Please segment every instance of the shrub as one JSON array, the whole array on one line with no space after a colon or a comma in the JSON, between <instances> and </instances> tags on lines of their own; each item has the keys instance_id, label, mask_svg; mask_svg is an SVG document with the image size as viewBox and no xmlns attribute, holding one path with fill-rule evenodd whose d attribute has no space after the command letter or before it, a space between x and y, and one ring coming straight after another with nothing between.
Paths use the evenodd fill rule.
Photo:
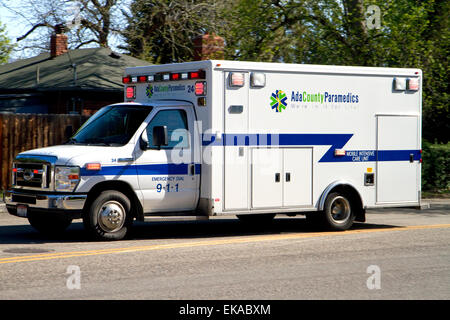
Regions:
<instances>
[{"instance_id":1,"label":"shrub","mask_svg":"<svg viewBox=\"0 0 450 320\"><path fill-rule=\"evenodd\" d=\"M422 155L422 190L426 191L441 192L446 192L450 190L450 141L446 144L439 144L437 143L433 144L423 140L422 147L423 152Z\"/></svg>"}]
</instances>

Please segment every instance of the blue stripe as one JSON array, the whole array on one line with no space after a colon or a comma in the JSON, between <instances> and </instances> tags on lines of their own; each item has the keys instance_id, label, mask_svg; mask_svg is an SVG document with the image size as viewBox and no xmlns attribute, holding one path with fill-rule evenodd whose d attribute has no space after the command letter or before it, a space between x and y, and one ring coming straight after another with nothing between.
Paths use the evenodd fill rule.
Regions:
<instances>
[{"instance_id":1,"label":"blue stripe","mask_svg":"<svg viewBox=\"0 0 450 320\"><path fill-rule=\"evenodd\" d=\"M421 159L421 155L420 150L357 150L346 150L346 156L335 156L327 162L356 162L391 161L410 161L410 155L413 154L413 160L417 161Z\"/></svg>"},{"instance_id":2,"label":"blue stripe","mask_svg":"<svg viewBox=\"0 0 450 320\"><path fill-rule=\"evenodd\" d=\"M119 176L124 175L137 175L139 170L139 175L185 175L189 174L188 170L189 166L188 164L149 164L145 165L134 165L112 166L102 166L101 170L96 171L90 170L86 170L85 168L81 168L80 173L81 176L94 176L115 175ZM201 164L195 164L195 173L200 175L201 169Z\"/></svg>"},{"instance_id":3,"label":"blue stripe","mask_svg":"<svg viewBox=\"0 0 450 320\"><path fill-rule=\"evenodd\" d=\"M334 149L341 149L351 138L354 134L222 134L221 139L217 140L215 136L203 134L202 146L301 146L299 145L306 146L329 145L331 146L321 159L318 162L328 162L333 161L334 155Z\"/></svg>"},{"instance_id":4,"label":"blue stripe","mask_svg":"<svg viewBox=\"0 0 450 320\"><path fill-rule=\"evenodd\" d=\"M360 157L358 161L353 155L349 155L349 150L345 156L334 156L334 149L342 149L354 134L280 134L222 134L221 139L217 139L214 135L203 134L202 146L325 146L329 145L330 147L318 162L355 162L377 161L410 161L410 154L413 154L414 160L421 160L420 150L382 150L378 151L372 150L354 150L350 151L360 153L360 151L369 155Z\"/></svg>"}]
</instances>

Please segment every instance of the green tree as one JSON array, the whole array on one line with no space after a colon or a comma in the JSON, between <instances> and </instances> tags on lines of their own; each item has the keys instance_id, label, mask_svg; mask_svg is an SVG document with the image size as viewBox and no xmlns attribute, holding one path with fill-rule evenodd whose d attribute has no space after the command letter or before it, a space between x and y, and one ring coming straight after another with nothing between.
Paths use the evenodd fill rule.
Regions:
<instances>
[{"instance_id":1,"label":"green tree","mask_svg":"<svg viewBox=\"0 0 450 320\"><path fill-rule=\"evenodd\" d=\"M450 12L450 2L441 0L427 0L423 1L407 0L283 0L236 0L227 13L228 22L222 32L227 42L226 54L228 59L320 64L413 68L423 69L423 136L428 139L449 142L450 129L448 84L449 30L448 12ZM376 5L379 10L379 28L370 28L368 20L373 12L369 9L371 5Z\"/></svg>"},{"instance_id":2,"label":"green tree","mask_svg":"<svg viewBox=\"0 0 450 320\"><path fill-rule=\"evenodd\" d=\"M165 0L135 0L130 7L130 12L127 16L128 22L128 26L121 32L127 44L122 47L133 56L147 60L153 63L166 63L188 61L193 59L193 46L192 41L195 37L208 32L215 33L218 29L217 24L219 20L218 14L222 9L224 5L222 1L200 0L181 0L177 1Z\"/></svg>"},{"instance_id":3,"label":"green tree","mask_svg":"<svg viewBox=\"0 0 450 320\"><path fill-rule=\"evenodd\" d=\"M0 64L7 63L11 52L13 47L10 42L10 40L7 36L5 29L5 26L0 23Z\"/></svg>"}]
</instances>

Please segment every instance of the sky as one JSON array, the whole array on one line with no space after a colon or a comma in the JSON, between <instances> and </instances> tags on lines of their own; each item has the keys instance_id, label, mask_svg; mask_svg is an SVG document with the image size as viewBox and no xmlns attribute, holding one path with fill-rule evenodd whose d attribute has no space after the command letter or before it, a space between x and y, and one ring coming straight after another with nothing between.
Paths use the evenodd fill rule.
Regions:
<instances>
[{"instance_id":1,"label":"sky","mask_svg":"<svg viewBox=\"0 0 450 320\"><path fill-rule=\"evenodd\" d=\"M0 6L0 21L2 25L6 27L7 36L9 37L12 43L16 43L16 38L21 36L25 34L30 28L30 24L27 24L26 21L18 21L18 19L14 14L4 7ZM18 52L16 51L11 54L10 61L11 62L18 59L28 58L37 54L34 52L31 53L27 52ZM109 41L109 43L113 50L120 52L122 50L116 49L120 42L117 36L113 36ZM12 7L16 7L21 4L21 0L5 0L3 1ZM76 2L76 0L73 1Z\"/></svg>"},{"instance_id":2,"label":"sky","mask_svg":"<svg viewBox=\"0 0 450 320\"><path fill-rule=\"evenodd\" d=\"M15 23L14 22L14 18L12 13L8 10L2 7L0 7L0 22L6 27L7 33L9 38L15 42L15 39L23 33L27 31L25 31L26 26ZM15 0L11 0L7 2L12 4L16 3L18 3L21 1Z\"/></svg>"}]
</instances>

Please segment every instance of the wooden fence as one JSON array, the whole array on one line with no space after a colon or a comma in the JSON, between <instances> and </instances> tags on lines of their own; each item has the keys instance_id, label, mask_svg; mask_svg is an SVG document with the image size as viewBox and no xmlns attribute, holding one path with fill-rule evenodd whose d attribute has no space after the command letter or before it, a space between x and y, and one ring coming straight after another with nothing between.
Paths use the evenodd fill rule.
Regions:
<instances>
[{"instance_id":1,"label":"wooden fence","mask_svg":"<svg viewBox=\"0 0 450 320\"><path fill-rule=\"evenodd\" d=\"M10 187L12 162L15 156L22 151L49 146L63 143L66 138L66 126L72 126L73 130L77 130L87 118L79 115L57 114L16 114L0 113L0 163L1 167L0 174L0 189L4 190Z\"/></svg>"}]
</instances>

